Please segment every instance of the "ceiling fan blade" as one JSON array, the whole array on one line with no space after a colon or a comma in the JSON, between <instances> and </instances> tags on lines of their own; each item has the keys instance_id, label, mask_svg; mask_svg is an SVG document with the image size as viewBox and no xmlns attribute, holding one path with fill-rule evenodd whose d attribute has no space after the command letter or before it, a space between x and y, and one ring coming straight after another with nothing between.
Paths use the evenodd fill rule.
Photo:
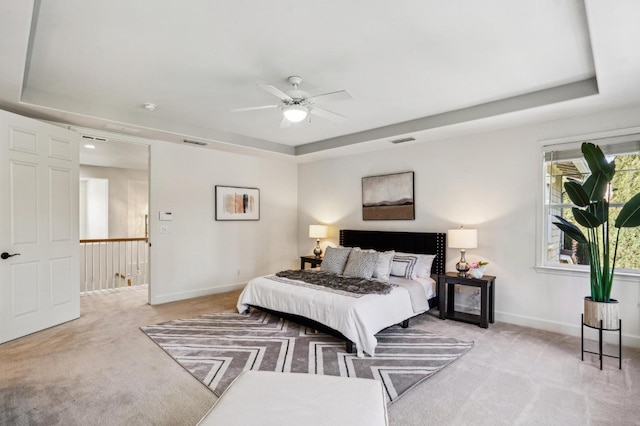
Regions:
<instances>
[{"instance_id":1,"label":"ceiling fan blade","mask_svg":"<svg viewBox=\"0 0 640 426\"><path fill-rule=\"evenodd\" d=\"M354 97L346 90L339 90L341 91L332 92L318 95L307 98L315 103L331 102L333 101L350 100Z\"/></svg>"},{"instance_id":2,"label":"ceiling fan blade","mask_svg":"<svg viewBox=\"0 0 640 426\"><path fill-rule=\"evenodd\" d=\"M291 126L292 124L289 120L284 117L283 118L279 126L279 128L287 128Z\"/></svg>"},{"instance_id":3,"label":"ceiling fan blade","mask_svg":"<svg viewBox=\"0 0 640 426\"><path fill-rule=\"evenodd\" d=\"M291 97L274 86L270 85L266 85L260 84L258 86L269 93L270 93L277 97L283 101L294 101Z\"/></svg>"},{"instance_id":4,"label":"ceiling fan blade","mask_svg":"<svg viewBox=\"0 0 640 426\"><path fill-rule=\"evenodd\" d=\"M327 119L334 122L341 123L345 122L349 119L346 116L323 109L315 107L310 108L310 113L319 117Z\"/></svg>"},{"instance_id":5,"label":"ceiling fan blade","mask_svg":"<svg viewBox=\"0 0 640 426\"><path fill-rule=\"evenodd\" d=\"M238 112L247 111L258 110L276 108L281 106L279 105L263 105L265 106L250 107L244 108L240 108L231 110L231 112Z\"/></svg>"}]
</instances>

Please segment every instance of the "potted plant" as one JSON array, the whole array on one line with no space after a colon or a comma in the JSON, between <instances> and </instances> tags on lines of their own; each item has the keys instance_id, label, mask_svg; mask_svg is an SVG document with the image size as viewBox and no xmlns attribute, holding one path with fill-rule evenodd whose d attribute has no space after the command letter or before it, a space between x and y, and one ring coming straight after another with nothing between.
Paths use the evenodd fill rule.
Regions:
<instances>
[{"instance_id":1,"label":"potted plant","mask_svg":"<svg viewBox=\"0 0 640 426\"><path fill-rule=\"evenodd\" d=\"M469 264L469 273L472 278L474 278L479 279L483 277L485 268L488 263L489 262L483 261L476 261L478 262L473 262Z\"/></svg>"},{"instance_id":2,"label":"potted plant","mask_svg":"<svg viewBox=\"0 0 640 426\"><path fill-rule=\"evenodd\" d=\"M618 329L618 305L616 300L610 298L614 278L618 239L621 229L640 226L640 193L636 194L624 204L615 221L615 238L611 239L609 229L609 206L610 184L615 173L615 163L607 161L601 149L595 144L586 142L581 145L582 154L588 165L591 174L583 183L568 181L564 185L567 196L576 207L572 208L573 215L577 223L586 229L586 235L579 227L559 216L555 216L558 221L553 223L578 243L587 244L590 263L590 280L591 296L585 297L584 308L584 324L599 329L602 319L602 327L606 329Z\"/></svg>"}]
</instances>

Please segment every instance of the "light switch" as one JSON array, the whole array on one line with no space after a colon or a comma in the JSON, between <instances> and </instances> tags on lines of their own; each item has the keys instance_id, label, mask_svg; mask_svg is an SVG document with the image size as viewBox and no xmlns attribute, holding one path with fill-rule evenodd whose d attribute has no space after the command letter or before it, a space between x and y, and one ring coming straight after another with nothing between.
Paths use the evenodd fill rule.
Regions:
<instances>
[{"instance_id":1,"label":"light switch","mask_svg":"<svg viewBox=\"0 0 640 426\"><path fill-rule=\"evenodd\" d=\"M159 220L162 221L171 221L172 219L172 212L159 212Z\"/></svg>"}]
</instances>

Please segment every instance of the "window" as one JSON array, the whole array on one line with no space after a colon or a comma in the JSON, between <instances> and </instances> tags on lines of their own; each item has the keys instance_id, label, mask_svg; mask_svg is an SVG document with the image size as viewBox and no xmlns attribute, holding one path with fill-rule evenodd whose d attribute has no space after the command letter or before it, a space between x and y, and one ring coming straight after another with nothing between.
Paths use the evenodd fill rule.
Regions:
<instances>
[{"instance_id":1,"label":"window","mask_svg":"<svg viewBox=\"0 0 640 426\"><path fill-rule=\"evenodd\" d=\"M581 141L561 144L543 146L543 172L544 186L542 251L541 249L542 266L581 265L588 265L589 261L586 244L578 243L567 236L553 224L557 215L579 226L575 221L571 210L573 206L564 189L564 183L571 180L581 183L589 176L589 169L580 149ZM599 139L583 139L600 146L609 161L615 161L616 171L608 190L610 207L610 233L613 245L618 230L612 226L623 204L640 191L640 133ZM627 270L634 273L640 273L640 228L623 228L620 233L616 262L616 270Z\"/></svg>"}]
</instances>

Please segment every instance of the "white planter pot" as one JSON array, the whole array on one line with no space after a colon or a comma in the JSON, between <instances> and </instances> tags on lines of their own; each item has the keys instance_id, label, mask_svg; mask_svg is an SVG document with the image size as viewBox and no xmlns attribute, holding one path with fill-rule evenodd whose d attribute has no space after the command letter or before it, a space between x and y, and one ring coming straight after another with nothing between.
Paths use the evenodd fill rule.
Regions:
<instances>
[{"instance_id":1,"label":"white planter pot","mask_svg":"<svg viewBox=\"0 0 640 426\"><path fill-rule=\"evenodd\" d=\"M595 302L589 297L584 297L584 324L594 328L600 328L600 322L602 319L602 329L612 329L614 330L619 328L619 304L617 300L611 298L609 302Z\"/></svg>"},{"instance_id":2,"label":"white planter pot","mask_svg":"<svg viewBox=\"0 0 640 426\"><path fill-rule=\"evenodd\" d=\"M485 267L483 266L482 266L475 268L471 268L469 271L470 276L473 278L479 279L483 277Z\"/></svg>"}]
</instances>

